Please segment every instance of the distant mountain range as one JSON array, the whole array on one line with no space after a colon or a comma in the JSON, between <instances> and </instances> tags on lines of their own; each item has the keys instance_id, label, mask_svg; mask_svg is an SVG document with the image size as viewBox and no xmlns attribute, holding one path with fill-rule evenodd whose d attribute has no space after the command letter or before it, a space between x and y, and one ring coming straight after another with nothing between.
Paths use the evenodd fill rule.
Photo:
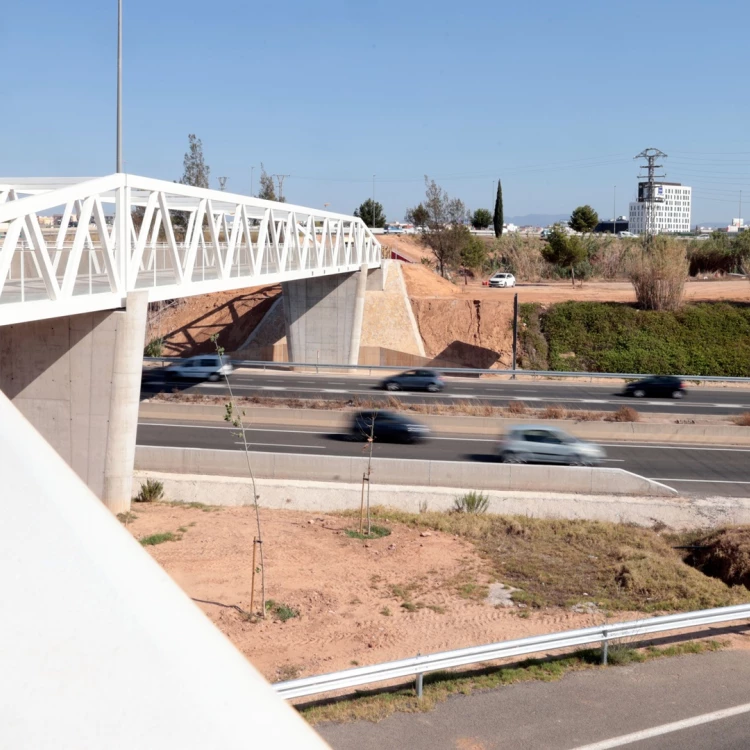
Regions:
<instances>
[{"instance_id":1,"label":"distant mountain range","mask_svg":"<svg viewBox=\"0 0 750 750\"><path fill-rule=\"evenodd\" d=\"M505 222L514 224L518 226L539 226L543 227L558 222L567 222L569 219L569 214L529 214L521 216L511 216L505 217Z\"/></svg>"}]
</instances>

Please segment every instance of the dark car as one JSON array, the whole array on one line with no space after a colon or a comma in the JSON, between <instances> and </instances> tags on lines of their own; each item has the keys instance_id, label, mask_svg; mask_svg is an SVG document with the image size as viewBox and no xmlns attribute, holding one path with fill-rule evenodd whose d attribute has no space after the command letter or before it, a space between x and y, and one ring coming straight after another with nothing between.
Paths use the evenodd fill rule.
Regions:
<instances>
[{"instance_id":1,"label":"dark car","mask_svg":"<svg viewBox=\"0 0 750 750\"><path fill-rule=\"evenodd\" d=\"M444 382L440 376L434 371L427 369L417 369L404 372L388 378L382 382L382 388L389 391L408 390L424 390L435 393L443 390L444 386Z\"/></svg>"},{"instance_id":2,"label":"dark car","mask_svg":"<svg viewBox=\"0 0 750 750\"><path fill-rule=\"evenodd\" d=\"M686 394L686 390L682 381L678 377L672 376L653 376L638 381L627 384L625 388L624 394L638 398L649 397L668 397L676 399L682 399Z\"/></svg>"},{"instance_id":3,"label":"dark car","mask_svg":"<svg viewBox=\"0 0 750 750\"><path fill-rule=\"evenodd\" d=\"M350 431L353 438L362 440L366 440L372 435L376 441L391 442L415 442L425 439L429 434L428 428L421 424L396 413L378 410L358 412L354 414Z\"/></svg>"}]
</instances>

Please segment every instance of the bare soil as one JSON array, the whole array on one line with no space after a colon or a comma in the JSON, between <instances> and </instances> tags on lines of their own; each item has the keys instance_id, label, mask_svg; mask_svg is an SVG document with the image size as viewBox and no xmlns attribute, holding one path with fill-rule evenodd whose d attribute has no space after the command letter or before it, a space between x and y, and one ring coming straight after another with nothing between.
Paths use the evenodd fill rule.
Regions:
<instances>
[{"instance_id":1,"label":"bare soil","mask_svg":"<svg viewBox=\"0 0 750 750\"><path fill-rule=\"evenodd\" d=\"M344 530L357 527L354 519L287 511L261 510L267 570L267 598L300 611L298 616L281 623L276 617L250 622L231 605L249 610L252 543L256 527L252 507L205 509L161 504L134 504L136 519L127 525L136 538L164 532L176 532L179 540L145 547L192 599L269 680L274 681L443 650L592 625L602 621L602 614L559 608L539 610L499 606L484 601L491 578L475 546L454 535L388 523L393 534L366 542L345 536ZM634 613L617 613L623 620Z\"/></svg>"},{"instance_id":2,"label":"bare soil","mask_svg":"<svg viewBox=\"0 0 750 750\"><path fill-rule=\"evenodd\" d=\"M152 315L149 321L146 342L163 336L163 356L185 356L215 351L215 344L209 340L213 334L219 334L218 343L228 351L234 351L242 345L281 293L280 286L266 286L195 296L178 300L159 314Z\"/></svg>"}]
</instances>

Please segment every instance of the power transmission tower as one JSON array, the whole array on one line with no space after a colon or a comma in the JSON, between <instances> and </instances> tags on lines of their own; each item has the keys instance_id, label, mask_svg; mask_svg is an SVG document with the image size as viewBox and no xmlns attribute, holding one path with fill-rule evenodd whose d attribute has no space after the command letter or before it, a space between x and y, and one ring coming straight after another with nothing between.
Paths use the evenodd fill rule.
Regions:
<instances>
[{"instance_id":1,"label":"power transmission tower","mask_svg":"<svg viewBox=\"0 0 750 750\"><path fill-rule=\"evenodd\" d=\"M648 171L646 175L640 174L637 176L641 181L645 175L646 182L645 189L642 194L645 205L644 217L645 239L646 246L650 245L654 235L656 234L654 216L654 205L656 197L655 184L655 178L666 178L666 174L655 174L655 169L661 169L663 165L656 163L656 159L665 158L668 156L657 148L647 148L633 158L637 159L641 158L646 160L646 164L639 167Z\"/></svg>"},{"instance_id":2,"label":"power transmission tower","mask_svg":"<svg viewBox=\"0 0 750 750\"><path fill-rule=\"evenodd\" d=\"M228 179L226 176L220 176L219 178L218 176L219 187L221 191L225 191L225 187Z\"/></svg>"},{"instance_id":3,"label":"power transmission tower","mask_svg":"<svg viewBox=\"0 0 750 750\"><path fill-rule=\"evenodd\" d=\"M284 175L280 174L272 175L277 178L278 184L278 201L283 203L283 182L285 178L291 176L288 174Z\"/></svg>"}]
</instances>

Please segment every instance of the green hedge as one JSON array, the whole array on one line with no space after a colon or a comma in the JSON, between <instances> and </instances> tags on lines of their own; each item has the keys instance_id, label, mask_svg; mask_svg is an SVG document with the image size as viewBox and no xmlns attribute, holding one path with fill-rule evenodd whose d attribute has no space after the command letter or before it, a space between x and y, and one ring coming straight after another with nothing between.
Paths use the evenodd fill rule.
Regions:
<instances>
[{"instance_id":1,"label":"green hedge","mask_svg":"<svg viewBox=\"0 0 750 750\"><path fill-rule=\"evenodd\" d=\"M540 327L548 348L549 370L729 376L750 376L750 305L738 303L708 303L688 305L676 312L641 311L624 303L566 302L551 306L540 318ZM539 311L528 309L526 318L532 328Z\"/></svg>"}]
</instances>

